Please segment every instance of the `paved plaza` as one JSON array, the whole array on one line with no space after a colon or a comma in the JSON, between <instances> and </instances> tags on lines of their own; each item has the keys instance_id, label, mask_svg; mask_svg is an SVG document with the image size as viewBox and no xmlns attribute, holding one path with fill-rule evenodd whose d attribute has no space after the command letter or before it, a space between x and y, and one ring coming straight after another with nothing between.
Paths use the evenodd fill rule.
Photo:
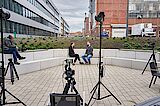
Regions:
<instances>
[{"instance_id":1,"label":"paved plaza","mask_svg":"<svg viewBox=\"0 0 160 106\"><path fill-rule=\"evenodd\" d=\"M113 66L107 66L109 65L105 66L105 75L102 81L106 86L122 103L122 105L119 105L117 101L111 96L107 98L100 101L98 101L92 100L91 105L96 106L132 106L137 103L139 103L155 96L159 96L160 94L160 81L158 78L155 85L151 86L151 88L148 88L150 80L151 80L151 74L149 71L145 71L144 75L141 74L142 70L138 70ZM62 93L64 85L65 85L65 80L66 79L62 78L62 74L64 71L64 66L62 65L60 66L54 67L39 71L27 74L21 75L20 76L20 80L16 80L14 85L12 85L10 81L7 80L6 83L7 89L11 92L21 100L28 106L46 106L49 102L49 95L51 92L58 93ZM98 80L98 69L97 65L76 65L71 68L75 69L75 75L76 83L77 81L76 87L80 94L82 95L85 90L85 100L87 104L91 95L89 93L93 87L94 87ZM101 88L101 92L102 96L108 95L108 92L103 88ZM13 101L15 100L11 97L7 95L7 101ZM15 105L9 105L12 106L17 106ZM22 104L17 105L22 106Z\"/></svg>"}]
</instances>

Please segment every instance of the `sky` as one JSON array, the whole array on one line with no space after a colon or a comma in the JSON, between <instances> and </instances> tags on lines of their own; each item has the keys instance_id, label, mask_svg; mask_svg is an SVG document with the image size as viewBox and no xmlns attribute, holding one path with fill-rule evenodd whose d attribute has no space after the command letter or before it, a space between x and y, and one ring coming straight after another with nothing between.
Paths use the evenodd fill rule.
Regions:
<instances>
[{"instance_id":1,"label":"sky","mask_svg":"<svg viewBox=\"0 0 160 106\"><path fill-rule=\"evenodd\" d=\"M90 0L52 0L53 2L56 6L64 18L67 23L69 24L70 28L70 32L82 31L82 29L84 26L83 27L84 21L85 13L88 13L89 1Z\"/></svg>"}]
</instances>

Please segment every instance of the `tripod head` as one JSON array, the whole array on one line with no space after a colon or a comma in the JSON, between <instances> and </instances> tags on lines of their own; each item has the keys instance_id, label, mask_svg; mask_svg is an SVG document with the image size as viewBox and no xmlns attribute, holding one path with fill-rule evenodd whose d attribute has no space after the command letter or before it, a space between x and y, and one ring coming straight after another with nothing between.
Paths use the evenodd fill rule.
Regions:
<instances>
[{"instance_id":1,"label":"tripod head","mask_svg":"<svg viewBox=\"0 0 160 106\"><path fill-rule=\"evenodd\" d=\"M152 43L150 44L152 49L156 48L155 47L155 43Z\"/></svg>"},{"instance_id":2,"label":"tripod head","mask_svg":"<svg viewBox=\"0 0 160 106\"><path fill-rule=\"evenodd\" d=\"M8 61L11 62L12 62L12 58L9 58Z\"/></svg>"},{"instance_id":3,"label":"tripod head","mask_svg":"<svg viewBox=\"0 0 160 106\"><path fill-rule=\"evenodd\" d=\"M70 66L71 63L73 63L73 59L66 59L65 62L66 60L65 71L66 77L64 78L68 81L74 80L73 75L75 75L75 70L72 70Z\"/></svg>"}]
</instances>

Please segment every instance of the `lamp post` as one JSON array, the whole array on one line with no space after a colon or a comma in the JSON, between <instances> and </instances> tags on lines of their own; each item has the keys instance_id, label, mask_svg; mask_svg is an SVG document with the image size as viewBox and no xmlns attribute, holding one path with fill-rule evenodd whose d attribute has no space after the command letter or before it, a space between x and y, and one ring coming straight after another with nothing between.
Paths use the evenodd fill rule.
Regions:
<instances>
[{"instance_id":1,"label":"lamp post","mask_svg":"<svg viewBox=\"0 0 160 106\"><path fill-rule=\"evenodd\" d=\"M126 18L126 37L128 37L128 19L129 15L128 17L129 13L129 0L127 0L127 5Z\"/></svg>"}]
</instances>

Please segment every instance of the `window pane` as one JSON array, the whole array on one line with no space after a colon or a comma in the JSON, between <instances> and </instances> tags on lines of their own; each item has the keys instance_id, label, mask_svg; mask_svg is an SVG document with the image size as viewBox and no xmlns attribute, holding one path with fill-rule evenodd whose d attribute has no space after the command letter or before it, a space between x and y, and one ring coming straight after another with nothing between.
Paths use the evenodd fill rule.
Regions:
<instances>
[{"instance_id":1,"label":"window pane","mask_svg":"<svg viewBox=\"0 0 160 106\"><path fill-rule=\"evenodd\" d=\"M4 3L5 3L4 6L6 9L9 9L9 0L5 0Z\"/></svg>"},{"instance_id":2,"label":"window pane","mask_svg":"<svg viewBox=\"0 0 160 106\"><path fill-rule=\"evenodd\" d=\"M1 0L0 5L0 7L3 7L4 5L4 0Z\"/></svg>"}]
</instances>

